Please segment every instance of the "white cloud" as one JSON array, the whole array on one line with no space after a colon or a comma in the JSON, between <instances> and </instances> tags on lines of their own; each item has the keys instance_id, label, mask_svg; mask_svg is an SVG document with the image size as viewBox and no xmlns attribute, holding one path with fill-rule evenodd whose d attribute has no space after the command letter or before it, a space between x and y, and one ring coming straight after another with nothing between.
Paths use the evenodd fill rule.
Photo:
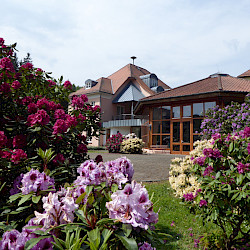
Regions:
<instances>
[{"instance_id":1,"label":"white cloud","mask_svg":"<svg viewBox=\"0 0 250 250\"><path fill-rule=\"evenodd\" d=\"M250 68L248 64L250 36L248 29L250 22L248 11L250 4L247 0L232 1L232 0L211 1L185 0L176 1L172 0L118 0L94 0L90 1L82 0L63 1L49 0L24 1L4 0L1 6L5 11L1 12L0 22L1 36L9 43L17 42L21 57L30 52L35 65L53 73L56 78L62 75L78 85L82 86L87 78L97 79L102 76L107 76L130 62L130 56L134 55L138 57L134 63L155 73L164 81L172 87L176 86L203 78L219 70L233 75L237 75Z\"/></svg>"}]
</instances>

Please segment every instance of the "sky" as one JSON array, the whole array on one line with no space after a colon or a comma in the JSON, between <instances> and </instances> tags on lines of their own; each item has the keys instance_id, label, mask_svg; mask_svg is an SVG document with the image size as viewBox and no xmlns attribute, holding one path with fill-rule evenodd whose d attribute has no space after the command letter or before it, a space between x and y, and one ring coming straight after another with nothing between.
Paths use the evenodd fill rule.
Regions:
<instances>
[{"instance_id":1,"label":"sky","mask_svg":"<svg viewBox=\"0 0 250 250\"><path fill-rule=\"evenodd\" d=\"M69 80L78 86L84 86L85 80L90 79L96 80L101 77L107 77L127 64L132 63L131 56L136 56L135 64L155 74L164 82L172 88L196 81L205 78L214 73L219 72L236 76L250 69L250 14L250 0L244 0L93 0L1 0L0 31L0 37L4 38L6 44L17 43L18 55L20 59L30 53L35 67L51 72L53 77L59 78L62 74L65 80Z\"/></svg>"}]
</instances>

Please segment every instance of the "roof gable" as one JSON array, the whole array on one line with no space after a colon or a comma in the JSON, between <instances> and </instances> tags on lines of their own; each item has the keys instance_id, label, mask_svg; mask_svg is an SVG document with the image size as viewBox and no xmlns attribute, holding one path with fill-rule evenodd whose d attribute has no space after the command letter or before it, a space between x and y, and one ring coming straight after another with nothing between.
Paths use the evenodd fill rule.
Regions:
<instances>
[{"instance_id":1,"label":"roof gable","mask_svg":"<svg viewBox=\"0 0 250 250\"><path fill-rule=\"evenodd\" d=\"M130 101L140 101L138 100L144 97L145 97L139 89L131 82L125 86L125 87L113 101L113 103L118 103Z\"/></svg>"}]
</instances>

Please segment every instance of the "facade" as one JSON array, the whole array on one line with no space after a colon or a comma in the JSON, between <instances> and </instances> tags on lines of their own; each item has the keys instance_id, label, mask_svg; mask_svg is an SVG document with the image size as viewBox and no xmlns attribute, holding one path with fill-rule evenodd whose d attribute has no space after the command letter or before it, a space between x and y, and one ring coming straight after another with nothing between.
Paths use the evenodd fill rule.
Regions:
<instances>
[{"instance_id":1,"label":"facade","mask_svg":"<svg viewBox=\"0 0 250 250\"><path fill-rule=\"evenodd\" d=\"M144 116L148 114L149 120L143 124L141 129L142 133L142 138L149 149L159 149L168 151L174 154L188 154L189 151L193 149L193 144L195 141L200 139L200 126L205 113L208 109L217 105L223 107L231 103L231 101L243 102L245 96L250 90L250 81L245 79L250 76L250 70L237 77L233 77L229 75L217 73L210 76L204 79L163 92L143 98L138 102L134 112L135 114Z\"/></svg>"},{"instance_id":2,"label":"facade","mask_svg":"<svg viewBox=\"0 0 250 250\"><path fill-rule=\"evenodd\" d=\"M144 122L148 120L148 113L144 116L134 114L134 108L140 99L150 96L165 90L170 89L170 87L161 81L156 75L151 73L147 70L133 64L129 64L107 77L102 77L96 80L97 81L89 79L85 81L85 87L84 87L70 95L87 95L90 104L100 106L102 111L102 126L104 130L104 135L102 135L98 138L93 138L88 142L93 146L101 146L105 145L107 139L118 131L124 135L134 132L139 137L141 137L141 127Z\"/></svg>"}]
</instances>

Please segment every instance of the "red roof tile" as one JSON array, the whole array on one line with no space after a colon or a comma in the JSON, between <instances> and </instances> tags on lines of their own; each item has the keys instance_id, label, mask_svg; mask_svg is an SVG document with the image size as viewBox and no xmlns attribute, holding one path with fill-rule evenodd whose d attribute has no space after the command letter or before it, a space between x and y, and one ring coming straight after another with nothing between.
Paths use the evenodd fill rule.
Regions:
<instances>
[{"instance_id":1,"label":"red roof tile","mask_svg":"<svg viewBox=\"0 0 250 250\"><path fill-rule=\"evenodd\" d=\"M238 76L239 77L250 77L250 70L247 70L247 71Z\"/></svg>"},{"instance_id":2,"label":"red roof tile","mask_svg":"<svg viewBox=\"0 0 250 250\"><path fill-rule=\"evenodd\" d=\"M181 86L170 90L166 91L141 99L141 101L154 100L158 99L175 97L191 95L211 92L218 91L227 91L246 92L250 92L250 81L248 80L243 79L234 77L228 75L224 76L213 77L209 77L198 81Z\"/></svg>"},{"instance_id":3,"label":"red roof tile","mask_svg":"<svg viewBox=\"0 0 250 250\"><path fill-rule=\"evenodd\" d=\"M70 96L75 95L87 94L95 92L105 92L115 94L117 91L130 77L135 79L143 88L149 92L149 93L154 94L155 92L148 87L141 79L140 76L144 75L151 74L148 70L132 64L127 64L127 65L117 71L106 78L101 78L97 80L98 82L95 86L89 89L87 89L83 88L73 93L72 92ZM159 79L158 80L158 85L163 87L165 89L169 89L170 87L164 83Z\"/></svg>"}]
</instances>

